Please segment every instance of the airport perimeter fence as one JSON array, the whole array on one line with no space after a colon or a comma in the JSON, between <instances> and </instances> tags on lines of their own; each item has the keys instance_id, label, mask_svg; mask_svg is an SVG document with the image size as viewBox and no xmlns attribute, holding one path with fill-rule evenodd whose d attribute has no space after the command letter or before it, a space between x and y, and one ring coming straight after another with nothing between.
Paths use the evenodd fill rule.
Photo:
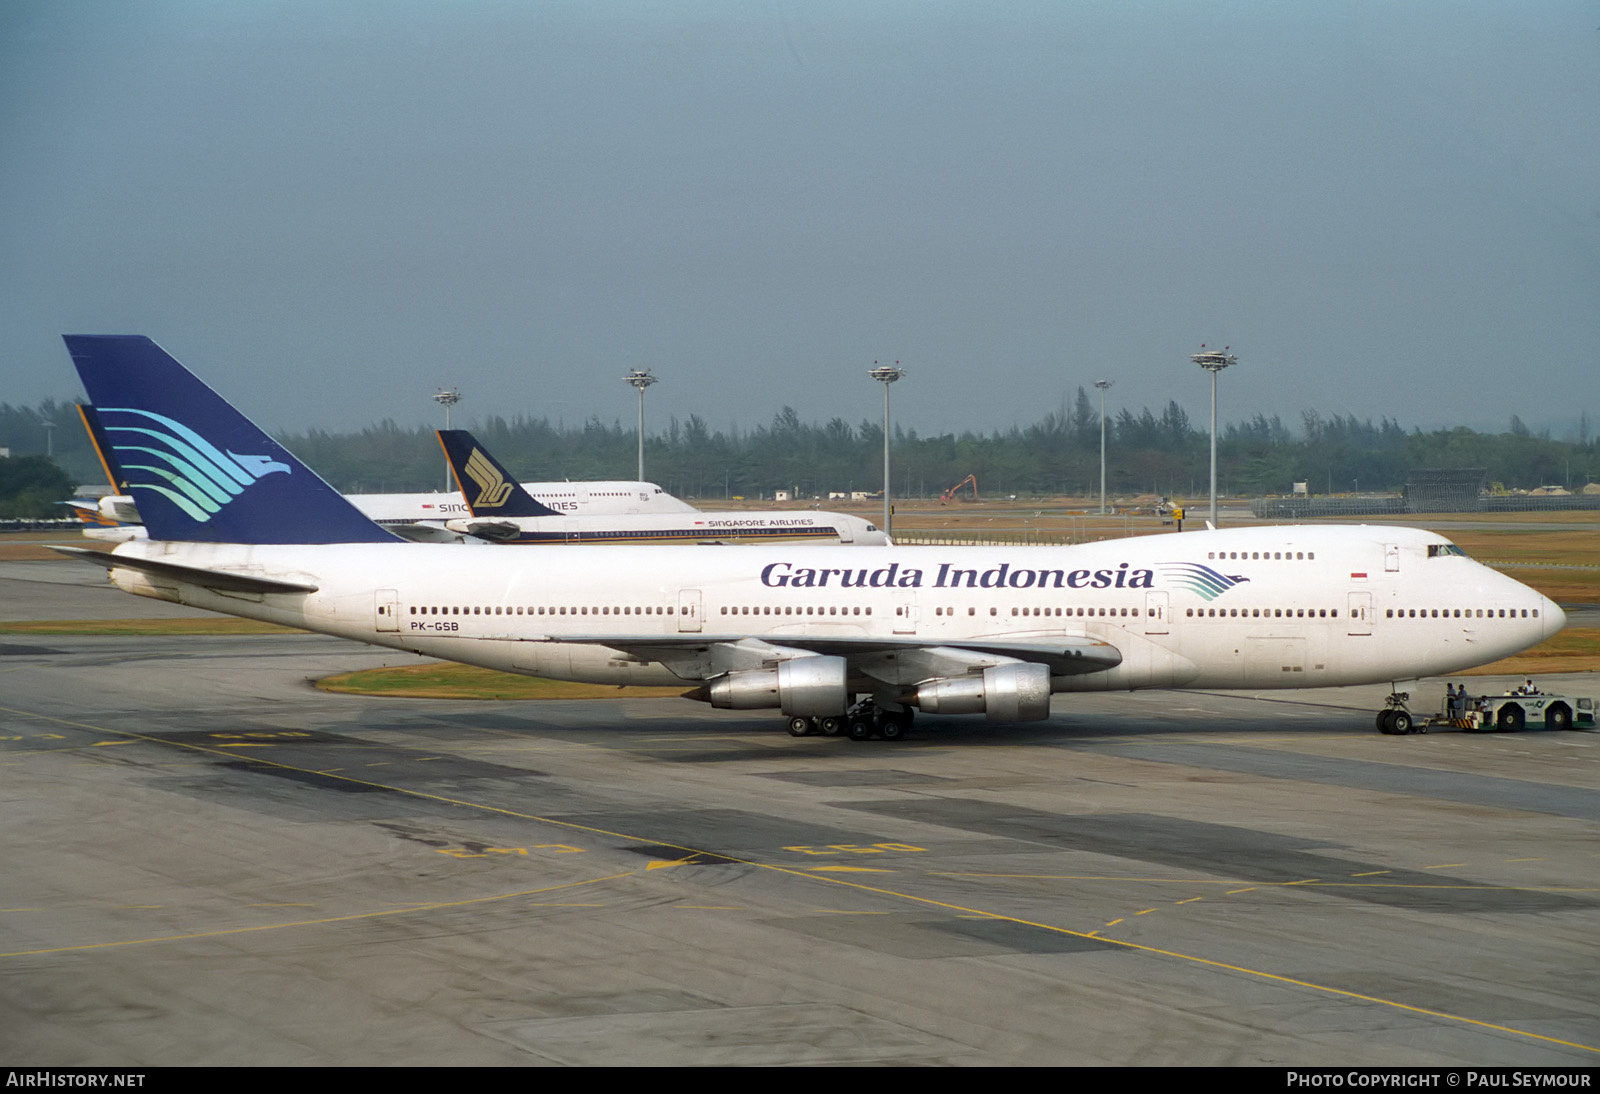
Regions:
<instances>
[{"instance_id":1,"label":"airport perimeter fence","mask_svg":"<svg viewBox=\"0 0 1600 1094\"><path fill-rule=\"evenodd\" d=\"M1401 516L1433 512L1470 513L1543 512L1600 510L1600 495L1561 495L1551 496L1497 495L1454 501L1447 504L1412 502L1401 496L1388 496L1345 498L1259 498L1250 500L1250 511L1255 517L1265 519L1301 519L1318 517Z\"/></svg>"},{"instance_id":2,"label":"airport perimeter fence","mask_svg":"<svg viewBox=\"0 0 1600 1094\"><path fill-rule=\"evenodd\" d=\"M87 526L79 519L47 519L3 518L0 522L0 532L58 532L80 530Z\"/></svg>"},{"instance_id":3,"label":"airport perimeter fence","mask_svg":"<svg viewBox=\"0 0 1600 1094\"><path fill-rule=\"evenodd\" d=\"M954 532L916 530L893 533L894 544L901 546L1066 546L1113 537L1109 535L1081 536L1057 533L1008 531L989 533L966 531Z\"/></svg>"}]
</instances>

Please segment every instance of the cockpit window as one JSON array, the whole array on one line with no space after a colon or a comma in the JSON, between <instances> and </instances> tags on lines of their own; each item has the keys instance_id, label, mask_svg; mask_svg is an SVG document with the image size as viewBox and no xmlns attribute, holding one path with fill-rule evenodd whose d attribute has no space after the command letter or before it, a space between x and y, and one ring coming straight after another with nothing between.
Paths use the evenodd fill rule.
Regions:
<instances>
[{"instance_id":1,"label":"cockpit window","mask_svg":"<svg viewBox=\"0 0 1600 1094\"><path fill-rule=\"evenodd\" d=\"M1444 544L1429 544L1428 549L1428 557L1432 558L1448 556L1455 556L1466 557L1466 553L1460 548L1453 544L1446 543Z\"/></svg>"}]
</instances>

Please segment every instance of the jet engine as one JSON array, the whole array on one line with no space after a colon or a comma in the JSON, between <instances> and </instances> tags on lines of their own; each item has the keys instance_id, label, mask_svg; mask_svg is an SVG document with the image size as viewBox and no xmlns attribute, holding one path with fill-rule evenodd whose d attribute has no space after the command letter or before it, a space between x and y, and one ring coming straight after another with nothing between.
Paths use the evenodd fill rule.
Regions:
<instances>
[{"instance_id":1,"label":"jet engine","mask_svg":"<svg viewBox=\"0 0 1600 1094\"><path fill-rule=\"evenodd\" d=\"M805 656L782 661L772 668L736 670L711 679L705 689L708 702L714 707L725 709L753 709L777 707L789 716L818 717L842 715L849 706L851 697L847 691L847 664L845 658L834 656Z\"/></svg>"},{"instance_id":2,"label":"jet engine","mask_svg":"<svg viewBox=\"0 0 1600 1094\"><path fill-rule=\"evenodd\" d=\"M1049 667L1041 664L1027 663L1008 663L984 669L981 674L937 678L917 685L914 701L923 711L935 714L966 714L983 712L990 721L1016 722L1041 720L1049 717L1051 688Z\"/></svg>"}]
</instances>

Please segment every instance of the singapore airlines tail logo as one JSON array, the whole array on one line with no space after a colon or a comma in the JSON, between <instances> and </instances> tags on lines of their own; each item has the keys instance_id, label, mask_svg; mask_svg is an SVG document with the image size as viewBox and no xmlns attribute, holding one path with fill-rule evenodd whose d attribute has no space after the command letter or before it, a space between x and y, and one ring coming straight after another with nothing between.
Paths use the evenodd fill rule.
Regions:
<instances>
[{"instance_id":1,"label":"singapore airlines tail logo","mask_svg":"<svg viewBox=\"0 0 1600 1094\"><path fill-rule=\"evenodd\" d=\"M246 489L269 473L292 473L289 466L265 456L223 452L189 427L157 413L131 408L97 408L130 489L151 491L167 498L194 521L204 523ZM131 415L137 424L129 424L121 415Z\"/></svg>"},{"instance_id":2,"label":"singapore airlines tail logo","mask_svg":"<svg viewBox=\"0 0 1600 1094\"><path fill-rule=\"evenodd\" d=\"M497 508L504 504L513 487L476 446L465 465L467 474L479 488L479 496L473 504L474 508Z\"/></svg>"},{"instance_id":3,"label":"singapore airlines tail logo","mask_svg":"<svg viewBox=\"0 0 1600 1094\"><path fill-rule=\"evenodd\" d=\"M1248 578L1237 575L1229 576L1203 565L1195 563L1165 563L1160 566L1166 579L1175 585L1189 589L1207 601L1211 601L1237 584L1248 582Z\"/></svg>"}]
</instances>

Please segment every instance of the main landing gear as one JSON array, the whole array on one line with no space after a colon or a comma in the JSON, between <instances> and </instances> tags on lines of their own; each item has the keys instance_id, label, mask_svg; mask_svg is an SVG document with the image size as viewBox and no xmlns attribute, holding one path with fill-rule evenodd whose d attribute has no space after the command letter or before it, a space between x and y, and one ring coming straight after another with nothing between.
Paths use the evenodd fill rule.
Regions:
<instances>
[{"instance_id":1,"label":"main landing gear","mask_svg":"<svg viewBox=\"0 0 1600 1094\"><path fill-rule=\"evenodd\" d=\"M791 736L800 737L813 735L834 736L843 734L852 740L865 741L876 737L888 741L900 741L905 739L913 722L914 711L908 707L895 710L880 709L870 698L855 703L844 715L817 717L789 717L786 727Z\"/></svg>"},{"instance_id":2,"label":"main landing gear","mask_svg":"<svg viewBox=\"0 0 1600 1094\"><path fill-rule=\"evenodd\" d=\"M1385 701L1385 708L1376 714L1376 727L1380 733L1387 735L1407 735L1413 733L1426 733L1426 725L1419 724L1405 705L1409 698L1409 692L1392 692Z\"/></svg>"}]
</instances>

